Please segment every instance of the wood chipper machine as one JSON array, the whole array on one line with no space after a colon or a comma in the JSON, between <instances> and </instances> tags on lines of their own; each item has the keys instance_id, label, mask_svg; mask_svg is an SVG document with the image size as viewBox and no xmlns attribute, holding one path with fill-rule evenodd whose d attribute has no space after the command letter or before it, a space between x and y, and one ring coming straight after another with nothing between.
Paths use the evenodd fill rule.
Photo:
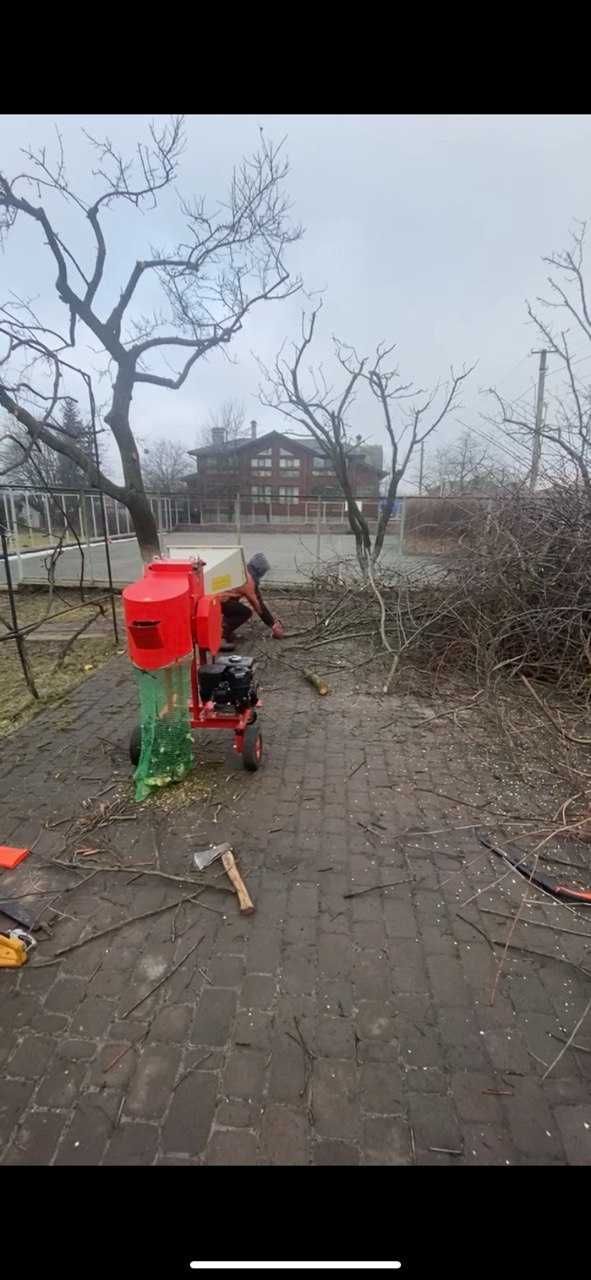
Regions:
<instances>
[{"instance_id":1,"label":"wood chipper machine","mask_svg":"<svg viewBox=\"0 0 591 1280\"><path fill-rule=\"evenodd\" d=\"M254 772L261 766L263 743L257 718L260 705L252 657L220 654L222 634L221 594L245 585L248 573L241 547L171 548L169 559L156 559L147 565L144 576L123 590L123 604L129 656L135 671L140 700L140 721L130 737L130 760L135 767L136 799L144 799L152 788L183 779L193 766L193 729L226 730L234 733L234 750L241 754L245 768Z\"/></svg>"}]
</instances>

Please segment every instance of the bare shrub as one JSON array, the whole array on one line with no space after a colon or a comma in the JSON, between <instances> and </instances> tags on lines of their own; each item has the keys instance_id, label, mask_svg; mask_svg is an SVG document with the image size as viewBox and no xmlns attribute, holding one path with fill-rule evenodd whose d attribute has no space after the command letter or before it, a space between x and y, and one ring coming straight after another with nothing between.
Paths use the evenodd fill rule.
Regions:
<instances>
[{"instance_id":1,"label":"bare shrub","mask_svg":"<svg viewBox=\"0 0 591 1280\"><path fill-rule=\"evenodd\" d=\"M404 532L406 549L456 550L459 541L471 536L474 529L485 518L490 504L488 499L480 499L456 497L434 497L432 498L410 498L405 501L405 519Z\"/></svg>"},{"instance_id":2,"label":"bare shrub","mask_svg":"<svg viewBox=\"0 0 591 1280\"><path fill-rule=\"evenodd\" d=\"M338 585L338 579L330 579L331 597L343 595L343 608L331 606L329 616L318 620L319 639L306 641L310 647L328 643L331 636L342 641L379 636L390 661L389 687L403 660L416 664L436 678L441 674L459 675L488 690L500 679L520 675L549 683L588 703L591 693L591 502L583 486L553 487L538 493L515 489L490 502L485 518L480 504L457 502L457 512L447 519L457 537L462 519L466 523L456 545L456 553L438 569L428 566L419 577L377 566L370 583Z\"/></svg>"}]
</instances>

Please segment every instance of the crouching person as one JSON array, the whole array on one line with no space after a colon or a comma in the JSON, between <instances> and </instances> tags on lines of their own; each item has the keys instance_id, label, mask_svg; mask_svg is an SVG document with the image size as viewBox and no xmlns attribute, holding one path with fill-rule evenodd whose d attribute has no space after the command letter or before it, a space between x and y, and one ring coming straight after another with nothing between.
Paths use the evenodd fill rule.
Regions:
<instances>
[{"instance_id":1,"label":"crouching person","mask_svg":"<svg viewBox=\"0 0 591 1280\"><path fill-rule=\"evenodd\" d=\"M232 652L236 647L234 642L236 633L255 613L259 616L262 622L270 628L275 639L283 639L284 629L280 619L274 616L267 607L261 595L260 582L271 567L263 553L256 553L247 565L247 582L241 587L220 595L222 610L222 638L221 652Z\"/></svg>"}]
</instances>

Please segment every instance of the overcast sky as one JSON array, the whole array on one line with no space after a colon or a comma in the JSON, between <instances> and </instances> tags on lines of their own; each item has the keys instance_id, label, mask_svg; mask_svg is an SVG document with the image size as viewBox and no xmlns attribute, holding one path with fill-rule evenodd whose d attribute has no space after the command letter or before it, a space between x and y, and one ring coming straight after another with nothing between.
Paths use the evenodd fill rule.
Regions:
<instances>
[{"instance_id":1,"label":"overcast sky","mask_svg":"<svg viewBox=\"0 0 591 1280\"><path fill-rule=\"evenodd\" d=\"M446 377L450 364L480 362L463 397L463 409L446 425L447 438L461 430L459 421L483 427L479 414L490 409L478 392L494 383L505 396L531 402L537 360L527 354L537 343L523 301L543 291L546 272L541 256L566 245L573 219L586 219L591 209L591 116L335 116L219 115L187 117L188 144L180 166L178 185L183 194L206 194L213 202L223 198L233 164L257 146L259 125L275 140L286 134L291 173L288 182L295 218L305 226L304 239L289 252L289 266L303 274L308 290L326 290L315 355L328 362L332 332L366 353L380 341L397 342L397 359L404 378L426 387ZM168 435L194 446L201 423L228 397L239 399L262 431L281 424L256 402L260 377L253 353L271 361L283 340L297 335L302 299L262 305L248 318L232 349L238 363L229 365L220 352L198 363L183 389L175 393L155 388L138 387L134 401L134 428L143 437ZM3 116L0 168L10 176L24 167L19 147L54 143L54 122L62 132L71 183L85 195L92 193L92 158L80 127L99 135L107 133L123 150L146 132L148 116ZM37 297L36 307L50 322L60 318L53 291L54 270L36 227L16 228L0 261L1 292ZM155 215L136 216L123 227L112 214L106 221L112 253L101 301L106 312L137 257L146 256L152 243L175 239L182 230L171 197ZM74 211L62 209L62 230L81 248L86 231ZM360 406L359 431L383 444L375 413Z\"/></svg>"}]
</instances>

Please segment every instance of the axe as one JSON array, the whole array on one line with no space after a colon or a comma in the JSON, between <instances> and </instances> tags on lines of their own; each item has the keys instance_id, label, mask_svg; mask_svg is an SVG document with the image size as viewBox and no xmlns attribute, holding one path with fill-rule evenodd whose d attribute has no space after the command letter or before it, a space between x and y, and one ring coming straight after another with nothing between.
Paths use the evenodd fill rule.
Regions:
<instances>
[{"instance_id":1,"label":"axe","mask_svg":"<svg viewBox=\"0 0 591 1280\"><path fill-rule=\"evenodd\" d=\"M225 842L205 849L196 851L193 856L193 863L197 870L203 871L215 861L221 857L223 866L234 888L239 900L240 912L245 915L253 914L255 909L235 862L233 851L229 843Z\"/></svg>"}]
</instances>

